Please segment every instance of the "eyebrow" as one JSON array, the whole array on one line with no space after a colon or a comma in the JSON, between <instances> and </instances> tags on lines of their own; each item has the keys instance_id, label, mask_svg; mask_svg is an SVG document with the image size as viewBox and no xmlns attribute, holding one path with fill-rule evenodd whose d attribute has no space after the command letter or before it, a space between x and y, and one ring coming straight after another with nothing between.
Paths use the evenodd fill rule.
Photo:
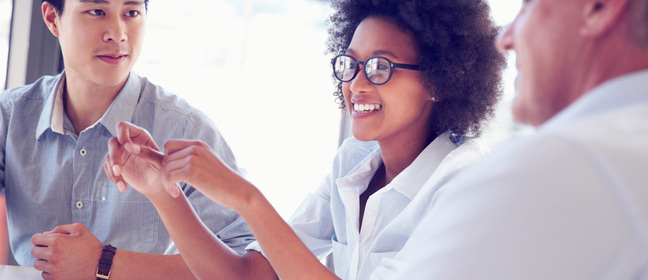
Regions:
<instances>
[{"instance_id":1,"label":"eyebrow","mask_svg":"<svg viewBox=\"0 0 648 280\"><path fill-rule=\"evenodd\" d=\"M102 4L109 4L109 1L105 0L77 0L81 3L85 3ZM125 2L124 5L134 6L135 5L144 5L144 1L127 1L129 2Z\"/></svg>"},{"instance_id":2,"label":"eyebrow","mask_svg":"<svg viewBox=\"0 0 648 280\"><path fill-rule=\"evenodd\" d=\"M399 58L397 55L390 51L386 50L375 50L373 53L374 56L385 55L387 55L393 57L394 59L398 59ZM350 48L348 48L346 52L346 53L350 53L355 54L354 50Z\"/></svg>"}]
</instances>

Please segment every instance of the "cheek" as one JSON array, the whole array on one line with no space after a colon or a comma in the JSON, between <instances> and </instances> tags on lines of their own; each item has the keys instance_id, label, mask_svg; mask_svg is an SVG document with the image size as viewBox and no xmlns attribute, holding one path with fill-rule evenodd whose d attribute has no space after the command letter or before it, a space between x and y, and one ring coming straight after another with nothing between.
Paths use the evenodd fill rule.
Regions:
<instances>
[{"instance_id":1,"label":"cheek","mask_svg":"<svg viewBox=\"0 0 648 280\"><path fill-rule=\"evenodd\" d=\"M128 33L129 39L133 45L141 46L143 44L145 33L145 28L142 26L133 26L129 31L129 35Z\"/></svg>"},{"instance_id":2,"label":"cheek","mask_svg":"<svg viewBox=\"0 0 648 280\"><path fill-rule=\"evenodd\" d=\"M345 82L347 83L342 83L342 91L347 107L350 106L351 91L350 88L350 82Z\"/></svg>"}]
</instances>

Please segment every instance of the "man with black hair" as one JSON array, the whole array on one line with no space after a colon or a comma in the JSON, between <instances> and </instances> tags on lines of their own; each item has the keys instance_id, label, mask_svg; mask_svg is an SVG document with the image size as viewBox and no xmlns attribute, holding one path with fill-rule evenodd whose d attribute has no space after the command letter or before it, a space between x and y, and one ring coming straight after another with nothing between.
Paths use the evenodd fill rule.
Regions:
<instances>
[{"instance_id":1,"label":"man with black hair","mask_svg":"<svg viewBox=\"0 0 648 280\"><path fill-rule=\"evenodd\" d=\"M147 198L121 184L114 186L107 177L102 167L109 137L116 135L116 124L121 121L129 121L147 128L156 142L163 143L170 139L199 139L213 148L230 168L238 170L233 154L212 122L203 114L179 98L131 71L141 52L148 0L42 0L43 20L54 36L58 37L63 55L65 71L57 76L45 76L30 85L8 90L0 95L0 189L6 192L10 241L13 254L21 266L34 266L47 279L140 279L178 279L191 278L192 274L177 251L159 216ZM207 227L234 251L241 252L253 238L247 226L235 212L210 201L190 186L184 184L181 188Z\"/></svg>"}]
</instances>

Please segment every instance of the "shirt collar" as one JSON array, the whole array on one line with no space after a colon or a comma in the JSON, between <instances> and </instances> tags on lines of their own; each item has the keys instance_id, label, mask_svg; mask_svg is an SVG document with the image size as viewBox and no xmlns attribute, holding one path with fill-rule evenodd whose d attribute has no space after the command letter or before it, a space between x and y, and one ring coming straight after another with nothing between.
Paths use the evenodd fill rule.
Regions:
<instances>
[{"instance_id":1,"label":"shirt collar","mask_svg":"<svg viewBox=\"0 0 648 280\"><path fill-rule=\"evenodd\" d=\"M98 122L104 125L109 132L116 137L116 124L121 121L132 121L136 105L142 91L141 82L138 75L131 71L128 79L106 112ZM63 100L63 92L66 78L65 71L59 75L55 88L54 86L47 95L37 126L36 133L37 140L49 127L54 133L64 134L64 130L65 114Z\"/></svg>"},{"instance_id":2,"label":"shirt collar","mask_svg":"<svg viewBox=\"0 0 648 280\"><path fill-rule=\"evenodd\" d=\"M116 124L121 121L128 121L132 122L136 106L138 103L142 90L141 80L137 74L132 71L131 72L127 81L106 112L98 122L102 124L111 134L113 136L117 136L116 128Z\"/></svg>"},{"instance_id":3,"label":"shirt collar","mask_svg":"<svg viewBox=\"0 0 648 280\"><path fill-rule=\"evenodd\" d=\"M64 71L56 78L55 86L50 89L46 96L38 123L36 129L36 139L38 139L46 130L50 128L55 132L63 134L64 114L62 96L66 76Z\"/></svg>"},{"instance_id":4,"label":"shirt collar","mask_svg":"<svg viewBox=\"0 0 648 280\"><path fill-rule=\"evenodd\" d=\"M414 198L417 193L441 163L448 154L459 146L451 141L449 131L440 135L423 150L412 163L393 179L389 186L407 196L410 200Z\"/></svg>"},{"instance_id":5,"label":"shirt collar","mask_svg":"<svg viewBox=\"0 0 648 280\"><path fill-rule=\"evenodd\" d=\"M393 189L401 193L410 199L413 199L417 193L449 153L459 147L449 139L449 133L447 132L438 137L432 142L418 155L414 161L399 174L386 186L378 192L388 191ZM337 181L340 188L352 187L356 188L362 185L362 189L356 190L362 192L366 189L371 178L382 162L382 155L379 148L371 153L345 176Z\"/></svg>"},{"instance_id":6,"label":"shirt collar","mask_svg":"<svg viewBox=\"0 0 648 280\"><path fill-rule=\"evenodd\" d=\"M607 81L594 88L582 96L539 128L541 130L547 129L568 122L574 121L610 110L619 109L617 108L648 102L648 95L645 94L645 89L648 88L648 70L643 70L621 76Z\"/></svg>"}]
</instances>

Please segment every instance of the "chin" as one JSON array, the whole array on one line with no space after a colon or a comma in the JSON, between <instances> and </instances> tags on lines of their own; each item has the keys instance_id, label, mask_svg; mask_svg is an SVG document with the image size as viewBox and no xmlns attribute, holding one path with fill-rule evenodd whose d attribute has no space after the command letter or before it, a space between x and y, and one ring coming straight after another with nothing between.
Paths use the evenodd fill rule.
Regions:
<instances>
[{"instance_id":1,"label":"chin","mask_svg":"<svg viewBox=\"0 0 648 280\"><path fill-rule=\"evenodd\" d=\"M353 130L353 137L356 139L360 141L364 141L365 142L375 140L375 137L371 137L371 136L361 132Z\"/></svg>"},{"instance_id":2,"label":"chin","mask_svg":"<svg viewBox=\"0 0 648 280\"><path fill-rule=\"evenodd\" d=\"M99 75L95 78L95 82L98 84L106 86L113 86L118 85L125 81L129 76L130 71L123 72L121 71L118 73L107 73Z\"/></svg>"}]
</instances>

